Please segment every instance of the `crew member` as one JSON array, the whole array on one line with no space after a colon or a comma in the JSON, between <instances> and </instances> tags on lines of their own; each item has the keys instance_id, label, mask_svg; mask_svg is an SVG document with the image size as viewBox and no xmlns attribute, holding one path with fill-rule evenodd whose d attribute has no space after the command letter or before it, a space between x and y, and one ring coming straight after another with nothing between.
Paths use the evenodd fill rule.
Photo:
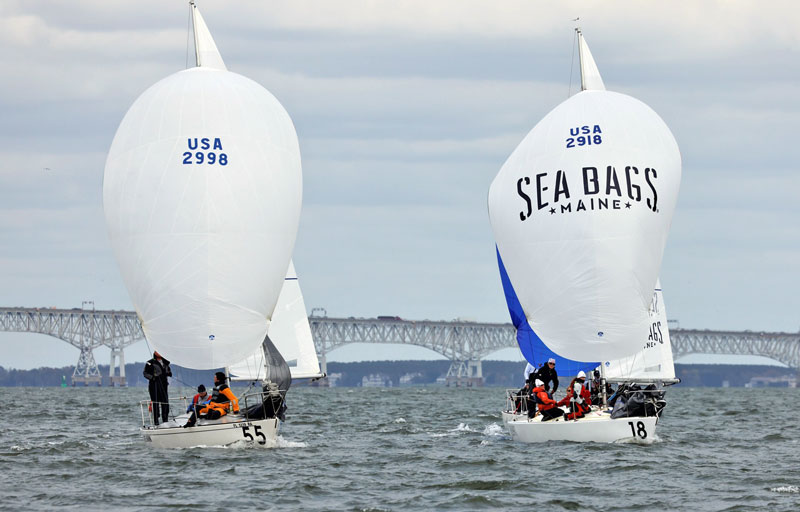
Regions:
<instances>
[{"instance_id":1,"label":"crew member","mask_svg":"<svg viewBox=\"0 0 800 512\"><path fill-rule=\"evenodd\" d=\"M192 402L189 406L186 411L187 413L196 410L196 406L201 406L206 404L211 400L204 385L200 384L197 389L198 393L193 396Z\"/></svg>"},{"instance_id":2,"label":"crew member","mask_svg":"<svg viewBox=\"0 0 800 512\"><path fill-rule=\"evenodd\" d=\"M590 385L591 388L590 395L592 403L596 404L600 404L601 400L602 382L601 378L601 374L599 370L594 370L593 374L593 378ZM610 384L606 381L606 394L608 398L613 394L613 389Z\"/></svg>"},{"instance_id":3,"label":"crew member","mask_svg":"<svg viewBox=\"0 0 800 512\"><path fill-rule=\"evenodd\" d=\"M560 406L569 405L571 411L565 416L567 420L576 420L582 418L590 409L591 402L589 390L584 386L586 377L584 372L580 371L576 377L571 382L567 391L567 395L556 405Z\"/></svg>"},{"instance_id":4,"label":"crew member","mask_svg":"<svg viewBox=\"0 0 800 512\"><path fill-rule=\"evenodd\" d=\"M533 385L532 379L529 378L525 383L524 387L517 392L515 402L515 413L521 413L521 406L523 401L525 402L528 416L530 418L534 417L536 410L536 403L532 393Z\"/></svg>"},{"instance_id":5,"label":"crew member","mask_svg":"<svg viewBox=\"0 0 800 512\"><path fill-rule=\"evenodd\" d=\"M524 371L524 379L527 385L529 383L531 374L536 373L536 367L529 362L528 362Z\"/></svg>"},{"instance_id":6,"label":"crew member","mask_svg":"<svg viewBox=\"0 0 800 512\"><path fill-rule=\"evenodd\" d=\"M190 427L194 426L197 418L200 417L207 419L217 419L227 414L230 408L235 413L239 412L238 400L226 383L227 378L224 372L215 372L214 379L215 386L212 392L212 396L209 402L197 412L192 414L184 427Z\"/></svg>"},{"instance_id":7,"label":"crew member","mask_svg":"<svg viewBox=\"0 0 800 512\"><path fill-rule=\"evenodd\" d=\"M166 423L169 417L168 388L168 377L173 376L170 367L170 362L162 357L157 351L154 351L153 358L146 363L143 370L143 376L149 381L148 388L153 416L153 421L154 425L159 425L159 410L160 408L162 421Z\"/></svg>"},{"instance_id":8,"label":"crew member","mask_svg":"<svg viewBox=\"0 0 800 512\"><path fill-rule=\"evenodd\" d=\"M535 377L543 382L545 391L550 392L550 384L552 381L553 387L551 396L555 394L559 385L558 376L555 367L555 358L550 358L546 364L538 369L535 375Z\"/></svg>"},{"instance_id":9,"label":"crew member","mask_svg":"<svg viewBox=\"0 0 800 512\"><path fill-rule=\"evenodd\" d=\"M534 381L535 386L533 390L535 400L539 411L543 416L542 421L548 421L563 416L563 411L558 407L556 402L549 396L545 389L544 384L539 378Z\"/></svg>"}]
</instances>

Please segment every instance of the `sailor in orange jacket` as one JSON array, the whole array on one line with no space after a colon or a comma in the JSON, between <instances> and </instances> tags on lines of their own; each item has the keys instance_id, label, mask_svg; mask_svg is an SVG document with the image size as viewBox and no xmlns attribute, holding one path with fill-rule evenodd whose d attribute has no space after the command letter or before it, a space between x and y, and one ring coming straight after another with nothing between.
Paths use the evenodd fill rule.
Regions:
<instances>
[{"instance_id":1,"label":"sailor in orange jacket","mask_svg":"<svg viewBox=\"0 0 800 512\"><path fill-rule=\"evenodd\" d=\"M227 414L230 410L235 413L239 412L238 400L226 383L227 379L226 375L222 372L216 372L214 376L214 381L215 385L210 402L198 411L197 414L192 414L184 427L186 428L194 426L198 415L208 419L217 419Z\"/></svg>"},{"instance_id":2,"label":"sailor in orange jacket","mask_svg":"<svg viewBox=\"0 0 800 512\"><path fill-rule=\"evenodd\" d=\"M563 411L557 407L556 401L551 398L545 390L543 380L535 379L533 393L539 411L543 416L542 421L548 421L563 416Z\"/></svg>"},{"instance_id":3,"label":"sailor in orange jacket","mask_svg":"<svg viewBox=\"0 0 800 512\"><path fill-rule=\"evenodd\" d=\"M567 420L575 420L584 417L585 413L589 412L591 403L590 392L584 385L586 377L584 372L580 371L574 380L573 379L568 388L567 394L557 405L559 406L570 405L570 412L565 416Z\"/></svg>"}]
</instances>

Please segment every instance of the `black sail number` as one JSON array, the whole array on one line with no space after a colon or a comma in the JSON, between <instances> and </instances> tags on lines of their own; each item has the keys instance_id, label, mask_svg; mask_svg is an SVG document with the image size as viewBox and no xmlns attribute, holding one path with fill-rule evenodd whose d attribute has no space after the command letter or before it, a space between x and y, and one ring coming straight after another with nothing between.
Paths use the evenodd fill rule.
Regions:
<instances>
[{"instance_id":1,"label":"black sail number","mask_svg":"<svg viewBox=\"0 0 800 512\"><path fill-rule=\"evenodd\" d=\"M644 440L647 436L645 425L642 421L638 421L635 426L633 421L629 421L628 423L630 427L632 432L632 436L635 437L637 436Z\"/></svg>"},{"instance_id":2,"label":"black sail number","mask_svg":"<svg viewBox=\"0 0 800 512\"><path fill-rule=\"evenodd\" d=\"M266 444L266 437L262 431L260 425L253 425L253 431L256 437L260 438L258 442L259 444L264 445ZM244 438L248 441L254 441L253 435L249 432L250 426L241 426Z\"/></svg>"}]
</instances>

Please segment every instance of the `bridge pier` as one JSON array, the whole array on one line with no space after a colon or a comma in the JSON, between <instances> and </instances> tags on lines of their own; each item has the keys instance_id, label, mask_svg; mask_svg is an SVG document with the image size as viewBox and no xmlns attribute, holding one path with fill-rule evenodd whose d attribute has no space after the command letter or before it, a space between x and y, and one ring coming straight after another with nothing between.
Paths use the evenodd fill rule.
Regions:
<instances>
[{"instance_id":1,"label":"bridge pier","mask_svg":"<svg viewBox=\"0 0 800 512\"><path fill-rule=\"evenodd\" d=\"M110 357L109 380L109 386L114 387L126 387L125 365L124 352L121 347L113 347L111 351ZM119 376L116 376L116 364L117 358L119 361Z\"/></svg>"},{"instance_id":2,"label":"bridge pier","mask_svg":"<svg viewBox=\"0 0 800 512\"><path fill-rule=\"evenodd\" d=\"M456 361L452 361L446 377L446 386L465 387L482 387L484 383L482 372L482 361L477 359L476 360Z\"/></svg>"},{"instance_id":3,"label":"bridge pier","mask_svg":"<svg viewBox=\"0 0 800 512\"><path fill-rule=\"evenodd\" d=\"M86 386L93 384L100 386L102 383L102 377L94 358L92 347L82 343L80 349L80 355L71 379L73 387L79 384Z\"/></svg>"}]
</instances>

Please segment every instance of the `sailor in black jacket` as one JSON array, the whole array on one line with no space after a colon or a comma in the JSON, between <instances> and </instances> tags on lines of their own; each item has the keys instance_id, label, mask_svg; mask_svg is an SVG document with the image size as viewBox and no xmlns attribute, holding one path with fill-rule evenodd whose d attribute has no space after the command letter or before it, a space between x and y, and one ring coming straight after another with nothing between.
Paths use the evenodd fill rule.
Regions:
<instances>
[{"instance_id":1,"label":"sailor in black jacket","mask_svg":"<svg viewBox=\"0 0 800 512\"><path fill-rule=\"evenodd\" d=\"M558 388L559 384L558 377L555 367L555 358L549 358L548 363L536 370L536 377L544 383L544 390L553 396ZM552 391L549 390L551 380L553 384L553 388Z\"/></svg>"},{"instance_id":2,"label":"sailor in black jacket","mask_svg":"<svg viewBox=\"0 0 800 512\"><path fill-rule=\"evenodd\" d=\"M154 425L159 425L159 410L160 408L162 421L167 422L169 418L169 408L167 386L168 388L168 377L173 376L170 367L170 362L162 357L156 350L153 354L153 358L146 363L143 370L143 376L148 379L149 383L148 388L150 398L152 403L153 421Z\"/></svg>"}]
</instances>

